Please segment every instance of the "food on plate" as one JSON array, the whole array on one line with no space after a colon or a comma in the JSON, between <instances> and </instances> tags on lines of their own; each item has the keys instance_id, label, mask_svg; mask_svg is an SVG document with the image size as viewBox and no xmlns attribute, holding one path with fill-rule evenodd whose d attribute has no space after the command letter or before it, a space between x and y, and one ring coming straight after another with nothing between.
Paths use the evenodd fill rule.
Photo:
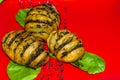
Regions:
<instances>
[{"instance_id":1,"label":"food on plate","mask_svg":"<svg viewBox=\"0 0 120 80\"><path fill-rule=\"evenodd\" d=\"M48 37L51 32L58 29L60 24L60 18L59 14L57 10L53 5L49 4L45 3L47 4L42 4L34 7L30 9L30 12L29 10L25 19L25 30L31 32L36 32L36 34L34 36L42 38L45 40L47 40Z\"/></svg>"},{"instance_id":2,"label":"food on plate","mask_svg":"<svg viewBox=\"0 0 120 80\"><path fill-rule=\"evenodd\" d=\"M76 35L67 30L60 30L56 31L53 31L48 38L47 41L48 46L51 51L56 57L58 60L65 62L74 62L79 59L83 56L85 50L83 46L82 41L78 39Z\"/></svg>"},{"instance_id":3,"label":"food on plate","mask_svg":"<svg viewBox=\"0 0 120 80\"><path fill-rule=\"evenodd\" d=\"M48 62L49 58L48 51L44 50L43 48L44 44L42 40L42 39L34 37L35 36L32 36L33 33L20 30L16 31L12 31L6 34L3 39L2 42L2 47L5 52L9 57L11 60L19 64L28 66L34 68L40 67L41 66Z\"/></svg>"}]
</instances>

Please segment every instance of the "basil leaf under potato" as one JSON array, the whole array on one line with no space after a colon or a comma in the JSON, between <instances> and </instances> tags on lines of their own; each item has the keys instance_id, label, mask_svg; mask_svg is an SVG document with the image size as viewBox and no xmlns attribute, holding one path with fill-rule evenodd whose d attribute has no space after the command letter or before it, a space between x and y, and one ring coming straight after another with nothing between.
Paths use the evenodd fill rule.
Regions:
<instances>
[{"instance_id":1,"label":"basil leaf under potato","mask_svg":"<svg viewBox=\"0 0 120 80\"><path fill-rule=\"evenodd\" d=\"M97 55L89 52L85 52L82 58L75 62L71 63L73 65L83 70L84 71L86 71L90 74L94 74L102 72L105 70L105 63L103 59Z\"/></svg>"},{"instance_id":2,"label":"basil leaf under potato","mask_svg":"<svg viewBox=\"0 0 120 80\"><path fill-rule=\"evenodd\" d=\"M16 17L17 22L23 27L24 27L25 23L25 18L27 14L30 9L20 9L17 14Z\"/></svg>"},{"instance_id":3,"label":"basil leaf under potato","mask_svg":"<svg viewBox=\"0 0 120 80\"><path fill-rule=\"evenodd\" d=\"M11 80L34 80L34 77L35 79L40 72L41 68L34 69L24 66L22 66L11 61L10 61L7 67L7 72L10 79Z\"/></svg>"},{"instance_id":4,"label":"basil leaf under potato","mask_svg":"<svg viewBox=\"0 0 120 80\"><path fill-rule=\"evenodd\" d=\"M4 2L2 1L4 0L0 0L0 3Z\"/></svg>"},{"instance_id":5,"label":"basil leaf under potato","mask_svg":"<svg viewBox=\"0 0 120 80\"><path fill-rule=\"evenodd\" d=\"M95 54L89 52L85 52L82 58L70 64L72 64L72 65L77 67L78 68L79 68L84 71L88 72L88 74L94 74L103 72L105 69L105 62L102 58ZM50 56L54 58L56 57L51 53L50 52Z\"/></svg>"}]
</instances>

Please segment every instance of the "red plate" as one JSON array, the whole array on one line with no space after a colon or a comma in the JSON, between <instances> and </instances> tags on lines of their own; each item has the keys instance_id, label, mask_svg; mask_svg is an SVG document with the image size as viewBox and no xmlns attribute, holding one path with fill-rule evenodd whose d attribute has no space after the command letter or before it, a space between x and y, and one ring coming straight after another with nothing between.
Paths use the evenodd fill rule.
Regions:
<instances>
[{"instance_id":1,"label":"red plate","mask_svg":"<svg viewBox=\"0 0 120 80\"><path fill-rule=\"evenodd\" d=\"M52 59L51 58L50 63L47 64L43 67L41 72L35 80L84 80L120 80L120 57L119 59L120 53L120 5L120 1L118 0L98 0L100 1L92 0L55 0L47 0L51 3L55 5L60 13L61 17L61 28L66 27L72 32L73 32L79 35L77 36L82 39L85 47L86 51L92 52L100 56L105 60L106 64L106 68L104 72L97 74L93 75L89 75L89 74L69 64L66 64L62 65L62 63L58 63L56 60ZM15 17L18 10L22 8L33 6L37 4L43 3L47 1L43 0L13 0L15 1L10 0L6 0L1 4L0 5L0 28L1 26L0 33L0 41L1 41L3 36L8 32L13 30L17 30L22 29L18 23L16 21ZM9 60L2 50L1 46L0 49L0 80L9 80L6 70ZM20 5L19 1L23 1L20 3L23 5ZM30 1L32 2L32 4L27 2Z\"/></svg>"}]
</instances>

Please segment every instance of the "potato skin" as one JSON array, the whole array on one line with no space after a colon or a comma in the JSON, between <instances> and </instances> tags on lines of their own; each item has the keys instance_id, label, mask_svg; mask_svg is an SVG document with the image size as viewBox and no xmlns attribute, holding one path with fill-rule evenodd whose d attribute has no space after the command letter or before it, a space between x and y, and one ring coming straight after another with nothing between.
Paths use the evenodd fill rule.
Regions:
<instances>
[{"instance_id":1,"label":"potato skin","mask_svg":"<svg viewBox=\"0 0 120 80\"><path fill-rule=\"evenodd\" d=\"M81 40L78 39L76 35L67 30L60 30L58 31L53 31L48 38L47 41L48 46L51 51L56 57L59 61L68 62L74 62L79 59L83 56L85 50Z\"/></svg>"},{"instance_id":2,"label":"potato skin","mask_svg":"<svg viewBox=\"0 0 120 80\"><path fill-rule=\"evenodd\" d=\"M43 51L43 46L44 44L42 40L42 39L34 37L35 36L32 36L33 33L28 32L24 31L20 31L20 30L18 31L12 31L6 34L3 38L2 43L2 47L4 51L11 60L19 64L34 68L40 67L41 66L48 62L49 58L49 56L48 51L44 50Z\"/></svg>"},{"instance_id":3,"label":"potato skin","mask_svg":"<svg viewBox=\"0 0 120 80\"><path fill-rule=\"evenodd\" d=\"M60 23L60 18L59 14L57 10L53 5L49 4L42 4L37 6L36 6L31 9L28 13L25 20L25 30L27 31L36 33L37 37L38 37L42 38L46 41L50 33L55 30L58 30ZM45 36L42 36L43 35Z\"/></svg>"}]
</instances>

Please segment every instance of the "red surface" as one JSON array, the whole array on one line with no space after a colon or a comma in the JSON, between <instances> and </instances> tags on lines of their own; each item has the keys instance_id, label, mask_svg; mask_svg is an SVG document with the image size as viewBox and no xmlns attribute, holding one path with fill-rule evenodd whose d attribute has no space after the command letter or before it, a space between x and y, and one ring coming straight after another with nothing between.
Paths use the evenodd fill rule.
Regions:
<instances>
[{"instance_id":1,"label":"red surface","mask_svg":"<svg viewBox=\"0 0 120 80\"><path fill-rule=\"evenodd\" d=\"M100 56L104 59L106 63L106 67L105 71L99 74L91 75L90 75L85 72L74 67L69 64L64 64L63 72L64 78L64 80L120 80L120 57L119 59L120 53L120 28L120 1L118 0L98 0L100 1L94 0L57 0L59 1L51 0L49 1L54 4L57 8L61 15L61 21L62 19L61 26L61 27L65 26L72 32L76 33L83 41L86 51L89 51L94 53ZM13 30L17 30L22 29L18 23L16 21L15 16L18 10L21 8L18 2L18 0L14 0L14 2L10 0L5 0L0 6L0 28L1 26L0 33L0 41L1 41L3 36L8 32ZM0 43L0 80L9 80L8 76L7 75L6 68L9 61L8 57L3 53ZM43 74L41 72L38 77L34 80L40 80L40 76ZM52 76L50 80L58 80L54 78L56 76ZM27 2L24 2L24 7L28 6ZM34 5L38 3L39 0L36 0L37 1L32 3L34 3ZM30 0L33 1L35 1L34 0ZM67 10L64 9L67 8ZM41 0L43 1L45 0Z\"/></svg>"}]
</instances>

